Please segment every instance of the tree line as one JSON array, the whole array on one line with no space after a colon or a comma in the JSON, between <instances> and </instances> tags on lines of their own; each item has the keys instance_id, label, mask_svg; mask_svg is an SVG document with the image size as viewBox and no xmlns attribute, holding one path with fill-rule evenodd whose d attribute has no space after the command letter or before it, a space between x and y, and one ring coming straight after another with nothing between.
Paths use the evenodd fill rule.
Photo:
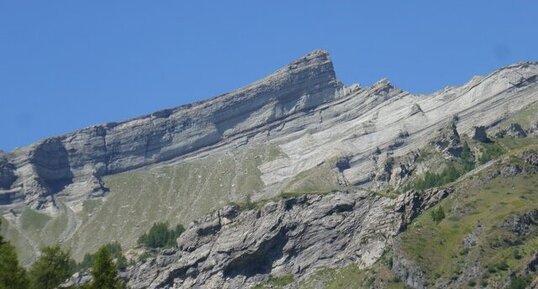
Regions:
<instances>
[{"instance_id":1,"label":"tree line","mask_svg":"<svg viewBox=\"0 0 538 289\"><path fill-rule=\"evenodd\" d=\"M54 289L64 282L76 272L82 270L90 270L92 281L88 284L81 286L73 286L68 289L125 289L126 285L118 276L118 271L127 268L127 261L122 252L121 245L116 242L104 245L94 254L86 254L82 262L77 264L72 258L69 251L65 251L58 245L44 247L39 258L27 269L19 264L15 247L7 241L0 235L0 289ZM168 229L168 223L158 223L153 225L149 231L139 238L138 243L149 248L155 248L170 247L175 245L175 241L184 230L183 226L179 225L172 229Z\"/></svg>"}]
</instances>

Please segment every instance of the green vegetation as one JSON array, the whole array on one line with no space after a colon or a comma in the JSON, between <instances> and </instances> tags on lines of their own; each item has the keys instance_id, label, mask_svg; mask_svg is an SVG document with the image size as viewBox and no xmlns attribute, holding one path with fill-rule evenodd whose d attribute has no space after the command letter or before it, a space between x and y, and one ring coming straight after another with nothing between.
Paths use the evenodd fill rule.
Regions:
<instances>
[{"instance_id":1,"label":"green vegetation","mask_svg":"<svg viewBox=\"0 0 538 289\"><path fill-rule=\"evenodd\" d=\"M444 210L442 206L440 206L436 209L431 210L430 215L433 221L438 224L439 223L445 218L445 214Z\"/></svg>"},{"instance_id":2,"label":"green vegetation","mask_svg":"<svg viewBox=\"0 0 538 289\"><path fill-rule=\"evenodd\" d=\"M509 178L498 177L486 183L473 186L468 181L458 185L462 189L455 192L453 196L442 201L438 207L431 209L429 214L422 214L401 236L401 243L406 256L425 272L428 279L433 283L440 278L449 279L458 278L465 265L477 262L483 265L480 283L501 282L508 277L509 272L517 272L523 270L524 263L519 260L530 258L538 246L538 231L526 236L519 236L502 225L506 219L515 214L519 214L538 208L538 196L534 190L528 190L538 185L538 175L526 175ZM464 239L471 234L479 236L477 243L470 247L464 247ZM446 216L442 222L438 222L439 218L434 218L442 207Z\"/></svg>"},{"instance_id":3,"label":"green vegetation","mask_svg":"<svg viewBox=\"0 0 538 289\"><path fill-rule=\"evenodd\" d=\"M27 288L28 284L28 280L27 275L25 269L20 266L18 262L17 255L14 247L8 242L4 242L3 238L0 235L0 288L5 289L23 289ZM0 224L1 226L1 219Z\"/></svg>"},{"instance_id":4,"label":"green vegetation","mask_svg":"<svg viewBox=\"0 0 538 289\"><path fill-rule=\"evenodd\" d=\"M282 288L287 285L293 283L294 279L293 274L289 273L284 275L276 277L272 275L270 275L268 279L265 281L252 288L254 289L277 288Z\"/></svg>"},{"instance_id":5,"label":"green vegetation","mask_svg":"<svg viewBox=\"0 0 538 289\"><path fill-rule=\"evenodd\" d=\"M356 264L352 264L339 268L327 268L321 269L310 275L306 279L299 281L297 288L302 289L313 289L317 288L332 289L339 289L343 288L350 289L364 289L375 288L398 289L406 289L405 284L391 271L392 263L390 256L390 252L387 252L378 262L368 269L361 269Z\"/></svg>"},{"instance_id":6,"label":"green vegetation","mask_svg":"<svg viewBox=\"0 0 538 289\"><path fill-rule=\"evenodd\" d=\"M519 276L521 277L516 277L512 278L509 287L509 289L525 289L529 283L529 278L523 277Z\"/></svg>"},{"instance_id":7,"label":"green vegetation","mask_svg":"<svg viewBox=\"0 0 538 289\"><path fill-rule=\"evenodd\" d=\"M105 177L103 181L110 191L106 199L83 201L81 210L73 210L65 205L63 197L58 196L55 200L59 208L59 215L51 216L29 209L24 210L19 223L5 222L1 233L16 246L19 258L24 265L29 265L36 257L36 248L54 245L62 238L62 247L71 248L72 257L79 263L86 253L96 252L100 246L118 240L124 249L136 247L138 238L150 229L155 222L167 222L173 224L190 222L233 201L239 201L252 194L260 191L263 185L259 166L273 160L286 157L276 145L267 145L253 148L247 151L238 151L226 154L215 154L205 158L142 171L133 171Z\"/></svg>"},{"instance_id":8,"label":"green vegetation","mask_svg":"<svg viewBox=\"0 0 538 289\"><path fill-rule=\"evenodd\" d=\"M92 267L91 272L93 279L90 285L89 284L89 289L116 289L125 288L124 283L118 279L116 266L113 261L112 257L106 246L102 246L95 255L95 261Z\"/></svg>"},{"instance_id":9,"label":"green vegetation","mask_svg":"<svg viewBox=\"0 0 538 289\"><path fill-rule=\"evenodd\" d=\"M139 237L150 230L155 222L167 222L171 224L188 223L233 201L243 200L248 196L260 190L263 185L258 167L264 163L284 156L277 146L269 145L231 154L215 154L205 158L142 171L133 171L105 177L104 181L110 192L106 199L100 202L85 200L83 210L76 216L83 221L78 230L66 244L72 247L75 260L81 260L85 253L96 251L100 245L118 240L124 249L137 246Z\"/></svg>"},{"instance_id":10,"label":"green vegetation","mask_svg":"<svg viewBox=\"0 0 538 289\"><path fill-rule=\"evenodd\" d=\"M426 172L422 178L417 179L404 187L404 190L414 189L417 190L423 190L435 187L438 187L454 181L467 172L468 167L464 166L459 163L454 162L450 162L446 167L446 168L439 173Z\"/></svg>"},{"instance_id":11,"label":"green vegetation","mask_svg":"<svg viewBox=\"0 0 538 289\"><path fill-rule=\"evenodd\" d=\"M40 229L44 228L47 223L51 218L48 216L42 213L40 213L32 209L28 208L26 208L23 212L20 219L22 229L26 230L35 229Z\"/></svg>"},{"instance_id":12,"label":"green vegetation","mask_svg":"<svg viewBox=\"0 0 538 289\"><path fill-rule=\"evenodd\" d=\"M481 150L481 154L478 160L482 164L483 164L500 156L505 153L505 150L496 142L492 142L494 143L486 143L482 144Z\"/></svg>"},{"instance_id":13,"label":"green vegetation","mask_svg":"<svg viewBox=\"0 0 538 289\"><path fill-rule=\"evenodd\" d=\"M297 195L315 193L325 193L341 189L341 187L338 183L338 173L335 169L337 160L335 157L334 159L328 160L323 163L308 170L306 170L293 177L291 181L286 185L282 191L282 195Z\"/></svg>"},{"instance_id":14,"label":"green vegetation","mask_svg":"<svg viewBox=\"0 0 538 289\"><path fill-rule=\"evenodd\" d=\"M37 261L33 263L29 271L30 283L30 289L54 289L74 273L72 269L74 268L74 261L70 259L70 254L67 252L63 252L60 247L56 245L57 246L46 247L42 249L42 254Z\"/></svg>"},{"instance_id":15,"label":"green vegetation","mask_svg":"<svg viewBox=\"0 0 538 289\"><path fill-rule=\"evenodd\" d=\"M119 270L124 270L127 266L127 261L122 252L122 248L120 242L114 242L106 244L101 248L105 248L112 258L116 260L116 264ZM87 269L92 267L95 263L96 255L94 254L85 254L84 258L83 258L82 262L77 265L77 270Z\"/></svg>"},{"instance_id":16,"label":"green vegetation","mask_svg":"<svg viewBox=\"0 0 538 289\"><path fill-rule=\"evenodd\" d=\"M172 247L176 245L176 239L186 230L180 223L173 229L169 229L169 224L166 222L160 222L162 223L157 223L152 226L148 233L144 233L138 240L138 243L147 247L151 248L155 248Z\"/></svg>"}]
</instances>

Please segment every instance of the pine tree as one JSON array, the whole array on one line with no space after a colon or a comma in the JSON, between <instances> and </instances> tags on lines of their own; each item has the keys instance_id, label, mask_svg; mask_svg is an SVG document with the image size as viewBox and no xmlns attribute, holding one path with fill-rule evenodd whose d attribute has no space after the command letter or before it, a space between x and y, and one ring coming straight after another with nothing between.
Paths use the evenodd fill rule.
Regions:
<instances>
[{"instance_id":1,"label":"pine tree","mask_svg":"<svg viewBox=\"0 0 538 289\"><path fill-rule=\"evenodd\" d=\"M18 262L17 255L14 247L8 242L3 241L2 237L0 235L0 289L28 289L28 281L25 269L20 266ZM1 220L0 223L1 226Z\"/></svg>"},{"instance_id":2,"label":"pine tree","mask_svg":"<svg viewBox=\"0 0 538 289\"><path fill-rule=\"evenodd\" d=\"M72 271L71 269L72 261L68 252L63 252L57 244L56 246L46 247L42 250L42 254L38 260L31 266L30 273L30 280L31 288L36 289L51 289L55 288L64 281L71 275Z\"/></svg>"},{"instance_id":3,"label":"pine tree","mask_svg":"<svg viewBox=\"0 0 538 289\"><path fill-rule=\"evenodd\" d=\"M92 289L112 289L123 288L122 282L118 279L117 274L117 270L109 251L106 246L102 246L98 251L95 256L95 260L92 269L91 273L93 277L92 285L91 283L90 288Z\"/></svg>"}]
</instances>

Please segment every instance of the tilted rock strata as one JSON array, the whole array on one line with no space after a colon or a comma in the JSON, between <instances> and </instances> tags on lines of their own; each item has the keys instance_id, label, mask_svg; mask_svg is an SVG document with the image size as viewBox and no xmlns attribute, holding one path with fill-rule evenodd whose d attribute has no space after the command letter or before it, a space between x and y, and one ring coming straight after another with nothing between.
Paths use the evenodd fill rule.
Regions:
<instances>
[{"instance_id":1,"label":"tilted rock strata","mask_svg":"<svg viewBox=\"0 0 538 289\"><path fill-rule=\"evenodd\" d=\"M366 192L346 193L335 193L323 196L315 195L302 196L268 203L259 209L241 212L235 207L226 207L193 224L178 240L178 249L166 250L156 258L151 258L128 268L125 274L130 288L247 288L267 278L270 274L278 276L291 272L297 279L320 268L338 266L354 263L366 268L377 261L391 244L393 238L424 210L432 206L450 193L450 188L419 193L411 191L394 199L390 199Z\"/></svg>"},{"instance_id":2,"label":"tilted rock strata","mask_svg":"<svg viewBox=\"0 0 538 289\"><path fill-rule=\"evenodd\" d=\"M279 70L265 78L239 90L209 100L158 112L122 123L112 123L86 128L71 134L45 140L36 144L16 150L6 161L0 161L0 188L20 190L26 194L26 203L36 208L40 208L41 203L46 196L59 191L65 186L75 181L117 173L172 159L223 142L227 142L240 135L245 136L262 127L292 114L311 109L332 99L337 91L343 86L336 81L333 67L328 54L322 50L317 50ZM10 204L9 193L5 192L4 200L0 205Z\"/></svg>"},{"instance_id":3,"label":"tilted rock strata","mask_svg":"<svg viewBox=\"0 0 538 289\"><path fill-rule=\"evenodd\" d=\"M367 87L353 86L345 87L337 80L327 51L319 50L305 56L261 80L236 91L205 101L158 112L128 121L90 127L67 135L51 138L0 156L0 212L28 243L38 244L35 232L28 234L20 227L21 212L28 207L40 210L57 219L67 217L67 224L57 239L63 243L72 241L74 253L89 250L77 238L79 233L94 225L114 233L109 238L92 241L96 246L114 240L134 239L134 233L126 238L122 235L125 217L119 216L112 229L111 221L84 226L83 200L106 196L107 190L103 177L134 170L144 171L151 168L178 167L192 161L203 162L216 155L234 156L238 153L262 146L276 147L279 156L255 165L257 189L250 197L253 202L278 196L290 184L309 184L295 179L304 177L304 173L322 167L335 175L325 187L334 188L365 187L369 189L383 189L402 185L415 171L416 152L430 143L448 123L455 122L438 148L449 156L459 151L456 135L472 135L475 127L483 127L485 131L538 101L538 62L514 64L498 70L485 77L475 78L464 86L447 88L429 95L416 95L399 89L385 79ZM175 222L187 222L210 211L186 204L164 209L160 216L189 216ZM231 201L245 200L247 193L215 189L203 188L218 196L216 207ZM122 198L132 198L127 192L116 200L120 204ZM102 198L102 209L112 199ZM141 207L149 206L141 195ZM147 225L160 220L146 220ZM144 225L139 232L150 229ZM333 163L335 168L325 168Z\"/></svg>"}]
</instances>

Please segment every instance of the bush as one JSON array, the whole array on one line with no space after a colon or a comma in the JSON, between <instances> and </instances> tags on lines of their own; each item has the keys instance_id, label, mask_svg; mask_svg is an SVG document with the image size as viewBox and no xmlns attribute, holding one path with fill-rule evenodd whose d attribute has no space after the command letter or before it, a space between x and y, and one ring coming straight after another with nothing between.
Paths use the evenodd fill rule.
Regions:
<instances>
[{"instance_id":1,"label":"bush","mask_svg":"<svg viewBox=\"0 0 538 289\"><path fill-rule=\"evenodd\" d=\"M498 269L502 271L507 271L509 268L508 263L507 265L506 261L503 261L498 264L497 265L497 269Z\"/></svg>"},{"instance_id":2,"label":"bush","mask_svg":"<svg viewBox=\"0 0 538 289\"><path fill-rule=\"evenodd\" d=\"M528 278L523 277L519 276L521 277L516 277L512 279L510 284L508 288L513 289L525 289L529 282Z\"/></svg>"},{"instance_id":3,"label":"bush","mask_svg":"<svg viewBox=\"0 0 538 289\"><path fill-rule=\"evenodd\" d=\"M118 242L112 242L114 243L109 243L103 246L107 249L112 258L116 260L116 264L120 270L126 269L127 265L127 259L123 256L121 244ZM95 254L85 254L81 263L78 264L78 270L87 269L93 266L95 259Z\"/></svg>"},{"instance_id":4,"label":"bush","mask_svg":"<svg viewBox=\"0 0 538 289\"><path fill-rule=\"evenodd\" d=\"M518 249L514 249L513 251L513 255L514 259L518 260L522 258L523 257L520 253Z\"/></svg>"},{"instance_id":5,"label":"bush","mask_svg":"<svg viewBox=\"0 0 538 289\"><path fill-rule=\"evenodd\" d=\"M30 288L41 289L52 289L56 288L73 273L72 266L74 262L70 257L70 253L61 250L60 246L56 245L51 247L46 247L42 250L42 254L30 268Z\"/></svg>"},{"instance_id":6,"label":"bush","mask_svg":"<svg viewBox=\"0 0 538 289\"><path fill-rule=\"evenodd\" d=\"M91 272L93 279L89 287L92 289L121 289L125 288L124 284L119 279L117 275L117 268L114 263L111 255L106 246L102 246L95 255L95 260L91 270Z\"/></svg>"},{"instance_id":7,"label":"bush","mask_svg":"<svg viewBox=\"0 0 538 289\"><path fill-rule=\"evenodd\" d=\"M417 190L424 190L430 188L437 187L454 181L458 179L462 175L467 171L461 171L456 168L451 162L443 171L439 173L435 173L427 172L422 178L417 180L411 185L405 189L409 189L413 188Z\"/></svg>"},{"instance_id":8,"label":"bush","mask_svg":"<svg viewBox=\"0 0 538 289\"><path fill-rule=\"evenodd\" d=\"M439 223L445 218L445 214L444 210L442 206L440 206L436 209L433 209L430 214L433 221L438 224Z\"/></svg>"},{"instance_id":9,"label":"bush","mask_svg":"<svg viewBox=\"0 0 538 289\"><path fill-rule=\"evenodd\" d=\"M495 143L491 144L483 144L483 147L481 151L481 155L479 159L479 163L483 164L491 160L500 156L504 153L504 149L499 145Z\"/></svg>"},{"instance_id":10,"label":"bush","mask_svg":"<svg viewBox=\"0 0 538 289\"><path fill-rule=\"evenodd\" d=\"M179 224L173 229L168 229L169 226L167 222L163 222L154 224L150 229L148 233L143 234L138 240L138 244L151 248L155 248L172 247L176 245L176 240L185 230L183 226Z\"/></svg>"}]
</instances>

